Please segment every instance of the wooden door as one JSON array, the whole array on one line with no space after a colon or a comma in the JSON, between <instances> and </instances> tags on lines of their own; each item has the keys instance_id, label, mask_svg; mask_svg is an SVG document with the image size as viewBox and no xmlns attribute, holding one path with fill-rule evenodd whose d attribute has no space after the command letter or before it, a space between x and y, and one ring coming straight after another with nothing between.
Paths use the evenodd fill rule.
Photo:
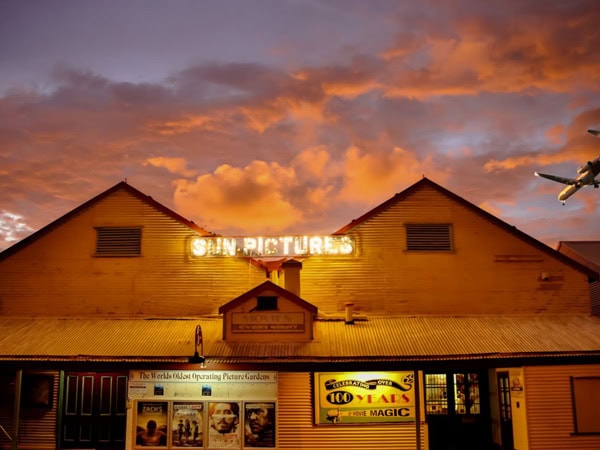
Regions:
<instances>
[{"instance_id":1,"label":"wooden door","mask_svg":"<svg viewBox=\"0 0 600 450\"><path fill-rule=\"evenodd\" d=\"M498 372L497 377L499 401L500 423L502 446L502 450L514 450L513 429L512 420L511 399L509 375L509 372Z\"/></svg>"},{"instance_id":2,"label":"wooden door","mask_svg":"<svg viewBox=\"0 0 600 450\"><path fill-rule=\"evenodd\" d=\"M89 373L71 372L65 374L63 397L63 407L61 437L61 447L66 449L73 448L108 449L121 450L125 448L126 412L127 373Z\"/></svg>"}]
</instances>

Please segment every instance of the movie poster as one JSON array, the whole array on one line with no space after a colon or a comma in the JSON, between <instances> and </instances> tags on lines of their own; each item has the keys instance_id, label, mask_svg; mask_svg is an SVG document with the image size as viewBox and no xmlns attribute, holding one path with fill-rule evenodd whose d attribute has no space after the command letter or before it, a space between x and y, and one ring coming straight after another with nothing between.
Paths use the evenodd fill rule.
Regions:
<instances>
[{"instance_id":1,"label":"movie poster","mask_svg":"<svg viewBox=\"0 0 600 450\"><path fill-rule=\"evenodd\" d=\"M241 444L240 402L221 401L210 402L208 406L208 446L211 448L239 448Z\"/></svg>"},{"instance_id":2,"label":"movie poster","mask_svg":"<svg viewBox=\"0 0 600 450\"><path fill-rule=\"evenodd\" d=\"M255 448L270 448L275 447L275 435L276 415L275 402L246 402L244 405L244 413L245 423L244 430L244 446Z\"/></svg>"},{"instance_id":3,"label":"movie poster","mask_svg":"<svg viewBox=\"0 0 600 450\"><path fill-rule=\"evenodd\" d=\"M136 446L167 446L168 416L168 402L139 401L137 404L137 411Z\"/></svg>"},{"instance_id":4,"label":"movie poster","mask_svg":"<svg viewBox=\"0 0 600 450\"><path fill-rule=\"evenodd\" d=\"M203 402L174 402L172 408L172 421L171 425L172 433L172 447L203 447L203 421L202 417L204 408Z\"/></svg>"}]
</instances>

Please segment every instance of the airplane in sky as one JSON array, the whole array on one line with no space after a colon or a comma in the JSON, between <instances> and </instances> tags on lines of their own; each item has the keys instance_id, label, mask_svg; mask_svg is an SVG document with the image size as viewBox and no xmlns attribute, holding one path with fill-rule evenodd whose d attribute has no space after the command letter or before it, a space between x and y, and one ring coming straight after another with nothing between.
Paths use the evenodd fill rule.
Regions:
<instances>
[{"instance_id":1,"label":"airplane in sky","mask_svg":"<svg viewBox=\"0 0 600 450\"><path fill-rule=\"evenodd\" d=\"M596 177L600 172L600 157L582 164L577 170L577 178L570 178L547 174L535 172L536 176L544 178L567 185L558 195L558 200L564 205L567 199L577 192L580 188L587 186L592 185L597 189L600 185L600 179L596 179ZM588 133L600 138L600 131L589 129Z\"/></svg>"}]
</instances>

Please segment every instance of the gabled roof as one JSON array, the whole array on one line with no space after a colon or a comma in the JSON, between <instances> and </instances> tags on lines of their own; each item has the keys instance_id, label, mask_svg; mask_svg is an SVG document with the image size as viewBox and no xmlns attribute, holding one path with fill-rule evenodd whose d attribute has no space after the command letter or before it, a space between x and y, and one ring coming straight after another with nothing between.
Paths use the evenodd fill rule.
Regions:
<instances>
[{"instance_id":1,"label":"gabled roof","mask_svg":"<svg viewBox=\"0 0 600 450\"><path fill-rule=\"evenodd\" d=\"M430 361L472 359L513 359L555 357L600 357L600 317L587 315L531 315L434 316L375 316L349 326L343 321L315 321L315 339L308 342L266 342L258 344L250 342L227 342L222 339L222 318L154 319L80 319L0 317L0 361L147 362L169 362L186 363L194 352L195 326L201 325L203 333L203 350L209 366L213 363L295 363L403 361Z\"/></svg>"},{"instance_id":2,"label":"gabled roof","mask_svg":"<svg viewBox=\"0 0 600 450\"><path fill-rule=\"evenodd\" d=\"M112 187L101 193L59 218L0 253L0 261L29 245L63 224L83 211L93 206L116 192L123 190L155 209L188 227L199 234L206 236L214 236L214 234L207 231L156 201L152 197L145 194L123 181L121 181Z\"/></svg>"},{"instance_id":3,"label":"gabled roof","mask_svg":"<svg viewBox=\"0 0 600 450\"><path fill-rule=\"evenodd\" d=\"M299 297L293 293L281 287L270 281L266 281L261 284L223 305L219 309L219 314L222 314L238 306L248 300L257 296L266 291L272 291L282 297L286 298L306 310L314 314L318 311L317 307Z\"/></svg>"},{"instance_id":4,"label":"gabled roof","mask_svg":"<svg viewBox=\"0 0 600 450\"><path fill-rule=\"evenodd\" d=\"M594 270L600 272L600 241L560 241L557 248L560 253L564 254Z\"/></svg>"},{"instance_id":5,"label":"gabled roof","mask_svg":"<svg viewBox=\"0 0 600 450\"><path fill-rule=\"evenodd\" d=\"M539 250L585 274L592 280L596 281L600 279L600 275L597 270L594 270L589 267L550 247L519 230L514 226L507 223L454 193L446 189L424 176L423 178L406 189L392 197L343 227L336 231L333 235L345 234L372 218L394 206L410 196L426 187L432 188L452 200L502 229Z\"/></svg>"}]
</instances>

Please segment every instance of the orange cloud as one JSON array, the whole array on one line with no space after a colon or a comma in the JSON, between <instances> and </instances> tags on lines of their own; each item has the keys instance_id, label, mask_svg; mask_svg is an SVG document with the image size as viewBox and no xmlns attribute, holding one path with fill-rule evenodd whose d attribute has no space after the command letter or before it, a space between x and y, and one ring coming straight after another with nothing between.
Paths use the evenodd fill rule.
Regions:
<instances>
[{"instance_id":1,"label":"orange cloud","mask_svg":"<svg viewBox=\"0 0 600 450\"><path fill-rule=\"evenodd\" d=\"M297 222L302 222L302 214L284 195L291 185L295 185L295 174L293 169L287 169L276 163L266 163L262 161L254 161L243 169L225 165L218 167L213 174L208 174L197 177L195 181L177 180L174 196L174 202L178 210L191 217L199 217L202 225L212 230L233 229L248 232L278 232Z\"/></svg>"},{"instance_id":2,"label":"orange cloud","mask_svg":"<svg viewBox=\"0 0 600 450\"><path fill-rule=\"evenodd\" d=\"M559 154L538 154L536 155L527 155L511 157L501 160L490 160L484 164L484 170L488 173L500 170L512 170L524 166L531 166L538 165L542 166L556 163L560 163L570 160L563 155Z\"/></svg>"},{"instance_id":3,"label":"orange cloud","mask_svg":"<svg viewBox=\"0 0 600 450\"><path fill-rule=\"evenodd\" d=\"M167 136L179 134L188 133L193 130L201 128L208 129L215 129L214 117L198 115L192 115L190 116L186 116L180 119L164 121L164 122L153 121L146 126L147 130L158 133L158 134Z\"/></svg>"},{"instance_id":4,"label":"orange cloud","mask_svg":"<svg viewBox=\"0 0 600 450\"><path fill-rule=\"evenodd\" d=\"M381 196L397 192L400 187L415 181L415 174L424 173L425 164L417 160L414 154L396 146L390 153L367 153L356 147L351 147L346 151L344 169L344 184L339 196L341 200L349 202L357 202L370 203L381 200Z\"/></svg>"},{"instance_id":5,"label":"orange cloud","mask_svg":"<svg viewBox=\"0 0 600 450\"><path fill-rule=\"evenodd\" d=\"M257 99L253 102L247 102L238 109L246 119L249 128L259 133L264 133L268 128L289 118L299 120L308 120L317 123L322 123L326 121L323 111L325 104L325 99L307 99L302 93L296 97L294 92L286 92L281 95L270 99Z\"/></svg>"},{"instance_id":6,"label":"orange cloud","mask_svg":"<svg viewBox=\"0 0 600 450\"><path fill-rule=\"evenodd\" d=\"M598 14L584 8L575 6L558 9L548 8L541 12L537 8L529 10L525 7L519 11L520 21L506 21L502 14L478 17L466 14L464 18L457 20L450 19L446 25L450 31L431 34L417 45L411 38L406 45L398 38L395 47L388 49L383 55L390 62L389 71L394 74L387 86L386 95L425 98L441 95L472 95L482 92L518 93L536 89L552 92L567 92L578 86L598 91L597 75L600 71L600 62L593 50L600 45L600 33L597 26Z\"/></svg>"},{"instance_id":7,"label":"orange cloud","mask_svg":"<svg viewBox=\"0 0 600 450\"><path fill-rule=\"evenodd\" d=\"M317 179L322 178L327 175L325 172L329 162L330 162L330 156L325 146L306 148L295 157L292 163L299 173L303 173L305 178L313 178Z\"/></svg>"},{"instance_id":8,"label":"orange cloud","mask_svg":"<svg viewBox=\"0 0 600 450\"><path fill-rule=\"evenodd\" d=\"M492 215L499 217L501 216L501 209L490 202L489 201L485 201L477 205L480 208Z\"/></svg>"},{"instance_id":9,"label":"orange cloud","mask_svg":"<svg viewBox=\"0 0 600 450\"><path fill-rule=\"evenodd\" d=\"M192 218L207 229L216 232L273 233L293 229L301 229L303 223L309 222L330 210L333 204L371 204L404 188L415 181L415 176L429 161L421 162L411 153L397 146L387 153L366 153L355 147L349 148L340 160L334 160L325 146L306 148L292 160L288 166L256 160L241 168L222 164L213 173L200 176L193 180L177 180L174 201L177 210ZM166 164L163 159L156 163Z\"/></svg>"},{"instance_id":10,"label":"orange cloud","mask_svg":"<svg viewBox=\"0 0 600 450\"><path fill-rule=\"evenodd\" d=\"M361 56L357 56L346 66L331 66L319 68L314 68L301 70L293 74L295 78L318 85L327 98L336 96L351 99L376 89L380 89L384 87L378 75L378 71L383 71L385 66L379 58Z\"/></svg>"},{"instance_id":11,"label":"orange cloud","mask_svg":"<svg viewBox=\"0 0 600 450\"><path fill-rule=\"evenodd\" d=\"M376 80L367 80L360 82L355 82L353 83L341 81L331 81L323 83L324 92L329 96L335 96L353 98L376 89L380 89L384 87L382 83Z\"/></svg>"},{"instance_id":12,"label":"orange cloud","mask_svg":"<svg viewBox=\"0 0 600 450\"><path fill-rule=\"evenodd\" d=\"M153 158L148 158L144 164L145 165L150 165L156 167L161 167L167 169L171 173L180 175L186 177L191 177L195 175L195 171L187 169L187 161L183 158L155 157Z\"/></svg>"}]
</instances>

